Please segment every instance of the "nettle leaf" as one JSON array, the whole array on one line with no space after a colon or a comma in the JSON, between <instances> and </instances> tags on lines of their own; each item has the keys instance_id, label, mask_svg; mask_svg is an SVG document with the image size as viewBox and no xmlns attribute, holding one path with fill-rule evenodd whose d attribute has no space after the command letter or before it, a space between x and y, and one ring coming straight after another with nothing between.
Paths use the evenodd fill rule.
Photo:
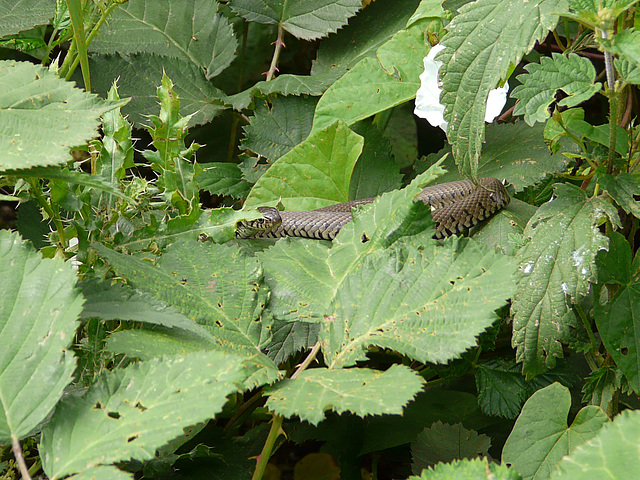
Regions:
<instances>
[{"instance_id":1,"label":"nettle leaf","mask_svg":"<svg viewBox=\"0 0 640 480\"><path fill-rule=\"evenodd\" d=\"M124 369L117 369L105 375L81 397L69 396L59 404L53 417L43 432L40 447L43 468L50 478L60 478L99 465L106 465L133 459L142 461L154 458L156 449L183 433L184 428L211 418L221 411L228 394L239 390L246 374L238 357L213 351L207 351L179 357L165 357L135 364Z\"/></svg>"},{"instance_id":2,"label":"nettle leaf","mask_svg":"<svg viewBox=\"0 0 640 480\"><path fill-rule=\"evenodd\" d=\"M462 424L449 425L438 421L422 431L411 444L412 462L412 472L417 475L424 469L432 466L440 462L450 462L457 459L481 457L486 456L491 445L491 437L464 428Z\"/></svg>"},{"instance_id":3,"label":"nettle leaf","mask_svg":"<svg viewBox=\"0 0 640 480\"><path fill-rule=\"evenodd\" d=\"M158 114L158 98L157 89L165 73L173 81L175 93L180 97L180 115L184 117L192 115L189 122L191 126L208 122L225 109L222 102L227 96L208 81L201 68L194 63L190 63L178 58L165 57L146 53L139 53L123 57L119 55L92 55L89 60L93 90L106 96L115 78L119 78L118 83L120 92L123 97L132 97L131 101L121 109L123 113L140 128L149 124L148 116Z\"/></svg>"},{"instance_id":4,"label":"nettle leaf","mask_svg":"<svg viewBox=\"0 0 640 480\"><path fill-rule=\"evenodd\" d=\"M512 345L516 348L516 360L523 363L523 370L529 377L554 366L556 357L562 356L562 342L569 342L575 333L575 317L568 303L588 294L590 284L595 282L597 278L595 259L597 252L608 248L608 239L602 235L596 227L602 219L607 218L615 225L620 223L614 207L601 198L588 198L582 190L570 184L556 184L555 189L556 198L540 207L528 224L524 232L525 246L519 251L521 279L512 306L514 317Z\"/></svg>"},{"instance_id":5,"label":"nettle leaf","mask_svg":"<svg viewBox=\"0 0 640 480\"><path fill-rule=\"evenodd\" d=\"M232 27L228 19L217 12L219 2L207 0L171 0L163 2L148 2L144 0L130 0L123 5L119 5L111 14L108 22L100 28L100 35L89 45L92 51L103 54L132 54L141 52L179 58L204 69L208 80L222 72L234 59L237 46Z\"/></svg>"},{"instance_id":6,"label":"nettle leaf","mask_svg":"<svg viewBox=\"0 0 640 480\"><path fill-rule=\"evenodd\" d=\"M250 124L243 127L245 137L241 144L241 148L250 150L265 157L273 162L288 152L307 138L310 132L317 99L313 97L279 97L271 99L271 109L264 103L257 107L254 116L250 117Z\"/></svg>"},{"instance_id":7,"label":"nettle leaf","mask_svg":"<svg viewBox=\"0 0 640 480\"><path fill-rule=\"evenodd\" d=\"M605 413L597 406L587 406L580 410L568 428L567 419L571 405L571 396L569 390L557 382L532 395L525 405L503 449L502 461L511 466L521 474L524 480L533 479L547 479L564 456L573 453L577 446L593 438L597 433L609 420Z\"/></svg>"},{"instance_id":8,"label":"nettle leaf","mask_svg":"<svg viewBox=\"0 0 640 480\"><path fill-rule=\"evenodd\" d=\"M268 317L260 318L266 303L268 292L262 284L262 268L257 260L240 251L236 246L184 241L170 245L154 266L133 256L121 254L100 245L93 245L99 254L136 289L154 296L178 309L179 312L193 320L215 337L220 345L226 348L252 354L259 353L261 347L267 344L270 338L270 323Z\"/></svg>"},{"instance_id":9,"label":"nettle leaf","mask_svg":"<svg viewBox=\"0 0 640 480\"><path fill-rule=\"evenodd\" d=\"M73 83L64 81L48 69L26 62L0 61L0 83L3 87L0 97L0 171L61 164L70 161L69 148L84 144L97 135L101 114L123 105L127 101L106 101L75 87Z\"/></svg>"},{"instance_id":10,"label":"nettle leaf","mask_svg":"<svg viewBox=\"0 0 640 480\"><path fill-rule=\"evenodd\" d=\"M237 164L233 163L209 163L201 165L203 171L196 175L196 180L200 189L205 190L214 195L228 195L235 198L244 198L250 191L251 185L243 179L242 172Z\"/></svg>"},{"instance_id":11,"label":"nettle leaf","mask_svg":"<svg viewBox=\"0 0 640 480\"><path fill-rule=\"evenodd\" d=\"M0 2L0 38L12 34L16 34L21 31L29 29L39 25L47 24L54 15L56 5L53 0L46 1L38 0L14 0Z\"/></svg>"},{"instance_id":12,"label":"nettle leaf","mask_svg":"<svg viewBox=\"0 0 640 480\"><path fill-rule=\"evenodd\" d=\"M636 256L635 260L631 262L632 254L631 247L623 236L615 232L611 236L611 245L610 250L598 256L598 265L602 272L596 298L600 299L595 302L594 309L596 323L603 342L616 363L627 379L630 385L636 392L640 391L640 336L638 332L640 328L640 276L637 271L640 264L640 256ZM602 286L607 283L620 285L606 304L602 292Z\"/></svg>"},{"instance_id":13,"label":"nettle leaf","mask_svg":"<svg viewBox=\"0 0 640 480\"><path fill-rule=\"evenodd\" d=\"M638 176L626 173L621 173L615 176L605 174L597 176L598 182L605 191L628 213L633 215L637 218L640 218L640 206L634 196L640 196L640 179Z\"/></svg>"},{"instance_id":14,"label":"nettle leaf","mask_svg":"<svg viewBox=\"0 0 640 480\"><path fill-rule=\"evenodd\" d=\"M312 66L312 77L328 72L337 71L343 73L358 63L362 58L374 56L377 49L397 32L408 28L408 22L420 4L420 0L404 0L400 2L393 0L376 0L352 18L346 26L333 35L322 41L318 49L317 57Z\"/></svg>"},{"instance_id":15,"label":"nettle leaf","mask_svg":"<svg viewBox=\"0 0 640 480\"><path fill-rule=\"evenodd\" d=\"M354 15L362 7L361 0L290 0L285 2L279 1L257 0L234 0L229 4L233 11L249 21L267 24L279 24L288 32L300 39L309 40L318 39L336 31L347 23L347 19Z\"/></svg>"},{"instance_id":16,"label":"nettle leaf","mask_svg":"<svg viewBox=\"0 0 640 480\"><path fill-rule=\"evenodd\" d=\"M340 118L349 125L414 98L420 85L419 75L423 72L423 59L429 51L428 42L424 42L424 30L416 26L406 30L401 30L377 50L375 58L364 58L331 86L319 100L314 118L313 131L321 130Z\"/></svg>"},{"instance_id":17,"label":"nettle leaf","mask_svg":"<svg viewBox=\"0 0 640 480\"><path fill-rule=\"evenodd\" d=\"M423 470L420 476L411 476L407 480L451 480L455 479L476 480L485 480L489 478L493 480L520 480L521 478L515 470L511 469L506 466L490 462L486 457L481 459L466 460L457 460L450 463L441 463L432 468Z\"/></svg>"},{"instance_id":18,"label":"nettle leaf","mask_svg":"<svg viewBox=\"0 0 640 480\"><path fill-rule=\"evenodd\" d=\"M640 65L633 64L625 58L615 58L614 62L616 69L620 75L621 79L625 82L629 84L640 84Z\"/></svg>"},{"instance_id":19,"label":"nettle leaf","mask_svg":"<svg viewBox=\"0 0 640 480\"><path fill-rule=\"evenodd\" d=\"M446 362L474 345L476 336L496 320L495 309L499 308L515 290L515 267L511 259L493 253L469 239L449 238L441 245L431 238L433 233L429 207L413 200L424 184L435 176L436 168L418 177L408 188L381 195L371 205L356 211L352 222L344 226L331 245L300 239L284 239L268 250L258 255L265 268L265 279L272 291L269 308L278 317L289 320L316 321L323 318L320 335L326 364L331 368L348 367L365 358L368 347L374 345L395 350L419 361Z\"/></svg>"},{"instance_id":20,"label":"nettle leaf","mask_svg":"<svg viewBox=\"0 0 640 480\"><path fill-rule=\"evenodd\" d=\"M563 171L567 163L567 157L558 152L552 154L543 139L544 125L535 125L531 127L522 122L514 124L492 124L487 126L486 133L487 143L483 150L478 162L478 177L494 177L507 180L514 187L515 191L519 192L530 186L537 184L549 176ZM455 167L454 158L450 156L445 159L443 166L450 170L442 176L441 182L449 182L464 178ZM429 155L424 163L416 164L416 170L420 171L445 154L451 151L451 147L447 146L435 154Z\"/></svg>"},{"instance_id":21,"label":"nettle leaf","mask_svg":"<svg viewBox=\"0 0 640 480\"><path fill-rule=\"evenodd\" d=\"M557 470L550 476L554 480L581 480L585 478L598 478L625 479L629 477L629 473L640 470L640 457L638 453L638 446L640 442L640 412L636 410L625 410L611 422L605 425L594 438L579 446L568 456L562 459Z\"/></svg>"},{"instance_id":22,"label":"nettle leaf","mask_svg":"<svg viewBox=\"0 0 640 480\"><path fill-rule=\"evenodd\" d=\"M363 148L363 138L351 131L343 122L336 122L326 128L311 135L275 162L269 169L255 184L245 202L245 208L261 205L269 201L279 199L287 210L310 210L349 200L349 186L353 167Z\"/></svg>"},{"instance_id":23,"label":"nettle leaf","mask_svg":"<svg viewBox=\"0 0 640 480\"><path fill-rule=\"evenodd\" d=\"M570 14L569 16L589 25L594 29L601 27L603 21L612 21L607 19L614 19L638 1L639 0L569 0Z\"/></svg>"},{"instance_id":24,"label":"nettle leaf","mask_svg":"<svg viewBox=\"0 0 640 480\"><path fill-rule=\"evenodd\" d=\"M551 57L540 57L540 64L530 63L524 67L528 73L518 76L518 81L523 82L513 90L512 95L519 99L514 111L514 116L523 114L526 124L532 125L536 122L545 122L550 115L549 107L555 100L556 90L562 90L567 96L558 102L558 106L574 107L587 100L601 90L603 84L595 83L596 72L591 60L573 53L567 56L554 52Z\"/></svg>"},{"instance_id":25,"label":"nettle leaf","mask_svg":"<svg viewBox=\"0 0 640 480\"><path fill-rule=\"evenodd\" d=\"M531 50L536 42L545 38L548 31L556 26L559 16L566 8L565 0L546 0L539 2L530 2L526 0L480 0L460 7L459 13L447 27L448 32L441 42L446 48L436 58L444 63L439 73L442 84L441 102L446 106L445 118L449 123L447 135L460 170L466 176L476 177L479 157L484 139L484 119L488 94L507 74L511 64L518 64L523 54Z\"/></svg>"},{"instance_id":26,"label":"nettle leaf","mask_svg":"<svg viewBox=\"0 0 640 480\"><path fill-rule=\"evenodd\" d=\"M317 369L307 370L294 379L287 379L268 389L269 397L266 405L271 411L289 418L296 415L316 426L325 416L324 412L332 410L338 413L350 412L362 417L369 415L401 414L404 406L421 390L424 381L417 373L402 365L394 365L384 372L375 371L366 368L333 370L329 369Z\"/></svg>"},{"instance_id":27,"label":"nettle leaf","mask_svg":"<svg viewBox=\"0 0 640 480\"><path fill-rule=\"evenodd\" d=\"M5 280L0 305L0 442L8 443L11 438L20 439L32 433L51 411L61 397L64 389L71 382L75 367L75 358L71 349L83 301L82 295L75 287L76 273L70 263L66 263L59 259L42 259L29 244L23 242L19 234L0 229L0 274Z\"/></svg>"}]
</instances>

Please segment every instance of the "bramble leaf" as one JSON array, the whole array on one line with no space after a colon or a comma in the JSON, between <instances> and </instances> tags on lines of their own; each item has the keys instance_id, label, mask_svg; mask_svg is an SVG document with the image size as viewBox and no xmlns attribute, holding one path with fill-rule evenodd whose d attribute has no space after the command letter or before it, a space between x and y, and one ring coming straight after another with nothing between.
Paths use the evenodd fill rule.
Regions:
<instances>
[{"instance_id":1,"label":"bramble leaf","mask_svg":"<svg viewBox=\"0 0 640 480\"><path fill-rule=\"evenodd\" d=\"M625 173L621 173L616 176L608 175L598 175L598 182L616 202L620 206L628 213L635 216L636 218L640 218L640 205L634 196L640 196L640 178L636 175Z\"/></svg>"},{"instance_id":2,"label":"bramble leaf","mask_svg":"<svg viewBox=\"0 0 640 480\"><path fill-rule=\"evenodd\" d=\"M200 189L206 190L214 195L228 195L235 198L244 198L250 190L251 185L242 178L242 172L236 163L222 163L212 162L202 165L203 171L196 175L196 180Z\"/></svg>"},{"instance_id":3,"label":"bramble leaf","mask_svg":"<svg viewBox=\"0 0 640 480\"><path fill-rule=\"evenodd\" d=\"M316 425L323 419L325 411L332 410L338 413L350 412L362 417L369 415L401 414L404 406L421 390L424 381L417 373L402 365L393 365L385 373L364 368L352 369L314 369L305 371L295 379L287 379L278 383L273 387L268 388L269 398L266 406L271 410L288 418L296 414L300 419Z\"/></svg>"},{"instance_id":4,"label":"bramble leaf","mask_svg":"<svg viewBox=\"0 0 640 480\"><path fill-rule=\"evenodd\" d=\"M575 319L573 311L569 307L569 301L578 299L588 293L590 284L597 280L596 253L608 247L608 239L602 235L596 227L602 219L607 218L615 225L619 223L617 212L610 204L598 197L590 198L579 188L569 184L556 184L555 189L556 198L541 206L529 222L524 232L525 246L519 251L521 279L512 306L514 317L512 345L516 348L516 361L523 362L523 370L529 377L555 365L555 357L563 356L561 342L568 342L574 335Z\"/></svg>"},{"instance_id":5,"label":"bramble leaf","mask_svg":"<svg viewBox=\"0 0 640 480\"><path fill-rule=\"evenodd\" d=\"M336 31L347 23L347 19L354 15L362 7L361 0L290 0L286 2L275 2L269 3L263 0L234 0L229 4L235 12L251 22L256 22L266 24L279 24L288 32L300 39L309 40L317 39Z\"/></svg>"},{"instance_id":6,"label":"bramble leaf","mask_svg":"<svg viewBox=\"0 0 640 480\"><path fill-rule=\"evenodd\" d=\"M567 427L567 418L571 404L571 396L569 390L557 382L536 392L526 403L503 449L502 461L511 466L521 474L524 480L538 480L547 479L564 456L573 453L576 447L593 438L602 427L609 421L607 416L599 407L589 406L582 408L573 420L571 426Z\"/></svg>"},{"instance_id":7,"label":"bramble leaf","mask_svg":"<svg viewBox=\"0 0 640 480\"><path fill-rule=\"evenodd\" d=\"M69 396L59 406L43 432L40 446L43 468L50 478L59 478L99 465L111 464L132 459L147 460L154 458L156 449L183 433L184 428L211 418L222 410L227 395L238 390L246 375L238 357L213 351L207 351L179 357L164 357L132 365L124 369L117 369L105 375L81 397Z\"/></svg>"},{"instance_id":8,"label":"bramble leaf","mask_svg":"<svg viewBox=\"0 0 640 480\"><path fill-rule=\"evenodd\" d=\"M553 52L552 57L540 57L540 64L530 63L524 67L528 73L518 76L518 81L523 82L513 90L512 95L519 99L514 111L514 115L524 114L525 122L532 126L536 122L545 122L550 115L549 106L554 101L557 90L561 90L568 95L558 102L558 106L573 107L589 99L603 88L600 83L594 83L596 74L595 69L590 59L571 53L567 56Z\"/></svg>"},{"instance_id":9,"label":"bramble leaf","mask_svg":"<svg viewBox=\"0 0 640 480\"><path fill-rule=\"evenodd\" d=\"M64 81L48 69L26 62L0 61L0 84L4 87L0 93L0 171L62 164L70 160L69 148L84 144L97 135L97 129L100 124L100 117L103 113L123 105L127 101L106 101L75 87L73 83Z\"/></svg>"},{"instance_id":10,"label":"bramble leaf","mask_svg":"<svg viewBox=\"0 0 640 480\"><path fill-rule=\"evenodd\" d=\"M61 397L66 386L71 382L75 367L75 357L71 349L83 301L83 297L75 287L76 273L70 263L57 259L42 259L29 244L25 243L18 234L5 230L0 230L0 276L6 280L0 298L0 442L8 443L11 438L20 439L34 432L39 423L45 419Z\"/></svg>"},{"instance_id":11,"label":"bramble leaf","mask_svg":"<svg viewBox=\"0 0 640 480\"><path fill-rule=\"evenodd\" d=\"M0 38L12 34L16 34L21 31L25 30L48 23L55 13L55 3L41 0L14 0L0 3Z\"/></svg>"},{"instance_id":12,"label":"bramble leaf","mask_svg":"<svg viewBox=\"0 0 640 480\"><path fill-rule=\"evenodd\" d=\"M423 470L420 476L411 476L407 480L453 480L457 479L474 480L485 480L489 478L492 480L521 480L521 478L515 470L496 463L489 462L487 458L468 460L469 459L457 460L449 464L441 463L431 468Z\"/></svg>"},{"instance_id":13,"label":"bramble leaf","mask_svg":"<svg viewBox=\"0 0 640 480\"><path fill-rule=\"evenodd\" d=\"M462 174L477 178L478 160L484 139L484 120L488 94L507 74L511 64L518 64L523 54L531 50L536 41L541 41L557 23L559 16L566 8L565 0L544 0L540 2L530 2L526 0L479 0L460 7L460 12L447 27L448 32L441 42L446 48L435 59L444 62L439 74L442 84L441 102L446 106L445 118L449 123L447 134L457 164Z\"/></svg>"},{"instance_id":14,"label":"bramble leaf","mask_svg":"<svg viewBox=\"0 0 640 480\"><path fill-rule=\"evenodd\" d=\"M90 50L103 54L113 54L117 52L124 55L142 52L177 58L204 69L207 81L222 72L234 59L237 42L228 19L217 12L219 2L207 0L170 0L162 2L148 2L144 0L130 0L115 9L110 16L108 22L100 28L100 35L90 44Z\"/></svg>"}]
</instances>

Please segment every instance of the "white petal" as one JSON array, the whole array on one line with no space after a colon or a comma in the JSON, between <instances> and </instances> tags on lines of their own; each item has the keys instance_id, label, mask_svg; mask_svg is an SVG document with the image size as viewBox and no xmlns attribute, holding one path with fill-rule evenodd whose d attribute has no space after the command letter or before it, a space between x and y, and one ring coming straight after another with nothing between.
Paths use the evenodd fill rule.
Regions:
<instances>
[{"instance_id":1,"label":"white petal","mask_svg":"<svg viewBox=\"0 0 640 480\"><path fill-rule=\"evenodd\" d=\"M509 90L508 82L505 82L504 87L500 87L492 90L488 94L485 117L485 122L491 123L502 111L507 100L507 94Z\"/></svg>"},{"instance_id":2,"label":"white petal","mask_svg":"<svg viewBox=\"0 0 640 480\"><path fill-rule=\"evenodd\" d=\"M444 107L440 102L440 96L441 90L438 85L438 70L442 66L442 62L434 60L435 56L445 47L441 45L437 45L432 47L428 55L424 59L424 72L420 75L421 85L416 94L416 104L414 112L417 116L424 118L433 126L440 126L445 132L448 124L443 118Z\"/></svg>"}]
</instances>

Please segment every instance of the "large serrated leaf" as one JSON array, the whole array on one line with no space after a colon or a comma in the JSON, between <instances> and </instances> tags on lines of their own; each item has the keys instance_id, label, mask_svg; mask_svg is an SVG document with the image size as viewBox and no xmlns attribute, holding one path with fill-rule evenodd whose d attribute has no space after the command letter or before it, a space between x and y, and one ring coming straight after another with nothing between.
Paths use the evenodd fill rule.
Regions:
<instances>
[{"instance_id":1,"label":"large serrated leaf","mask_svg":"<svg viewBox=\"0 0 640 480\"><path fill-rule=\"evenodd\" d=\"M487 458L466 460L457 460L449 464L441 463L432 468L423 470L420 476L411 476L407 480L456 480L460 479L471 480L521 480L521 478L515 470L507 467L507 466L489 462Z\"/></svg>"},{"instance_id":2,"label":"large serrated leaf","mask_svg":"<svg viewBox=\"0 0 640 480\"><path fill-rule=\"evenodd\" d=\"M0 300L0 442L8 442L10 438L19 439L28 435L45 419L61 397L64 389L71 381L75 366L75 358L70 349L78 323L77 319L82 307L83 297L75 287L76 274L70 263L64 263L61 259L44 260L38 256L32 247L22 242L18 234L3 229L0 233L0 277L5 279Z\"/></svg>"},{"instance_id":3,"label":"large serrated leaf","mask_svg":"<svg viewBox=\"0 0 640 480\"><path fill-rule=\"evenodd\" d=\"M332 410L338 413L350 412L362 417L369 415L401 414L403 408L421 389L424 381L417 373L402 365L394 365L385 372L380 372L363 368L334 370L328 369L314 369L305 371L295 379L288 379L269 389L269 398L266 405L270 410L287 417L298 415L300 419L316 425L324 418L324 411Z\"/></svg>"},{"instance_id":4,"label":"large serrated leaf","mask_svg":"<svg viewBox=\"0 0 640 480\"><path fill-rule=\"evenodd\" d=\"M218 2L209 0L171 0L160 2L149 2L145 0L130 0L123 5L118 6L110 16L108 22L100 28L100 34L91 44L91 50L103 54L111 54L115 53L128 54L143 52L179 58L204 69L207 80L217 75L229 65L233 59L237 45L231 25L225 17L217 13Z\"/></svg>"},{"instance_id":5,"label":"large serrated leaf","mask_svg":"<svg viewBox=\"0 0 640 480\"><path fill-rule=\"evenodd\" d=\"M640 411L625 410L610 423L604 426L597 435L586 443L577 447L573 453L563 459L559 464L558 470L552 474L551 480L581 480L589 478L598 479L624 480L629 478L630 472L640 471L640 456L637 451L640 444Z\"/></svg>"},{"instance_id":6,"label":"large serrated leaf","mask_svg":"<svg viewBox=\"0 0 640 480\"><path fill-rule=\"evenodd\" d=\"M457 459L481 457L486 456L491 445L491 439L486 435L478 433L472 430L465 429L461 423L450 425L439 421L422 431L411 445L412 461L412 472L418 474L424 469L432 466L440 462L450 462Z\"/></svg>"},{"instance_id":7,"label":"large serrated leaf","mask_svg":"<svg viewBox=\"0 0 640 480\"><path fill-rule=\"evenodd\" d=\"M449 123L447 135L460 170L466 176L476 177L478 160L484 138L484 120L488 94L508 72L510 64L518 64L523 54L527 52L557 24L560 13L566 10L565 0L544 0L536 3L525 0L478 0L460 8L460 12L447 28L448 32L441 42L446 48L436 58L444 63L439 73L442 83L441 102L446 106L445 118Z\"/></svg>"},{"instance_id":8,"label":"large serrated leaf","mask_svg":"<svg viewBox=\"0 0 640 480\"><path fill-rule=\"evenodd\" d=\"M48 69L26 62L0 61L0 83L3 87L0 93L0 171L61 164L70 160L69 148L86 143L96 135L102 113L123 105L127 101L104 101L96 95L87 93L75 87L73 83L64 81Z\"/></svg>"},{"instance_id":9,"label":"large serrated leaf","mask_svg":"<svg viewBox=\"0 0 640 480\"><path fill-rule=\"evenodd\" d=\"M273 164L266 173L262 175L251 191L245 202L245 207L254 207L273 200L280 200L287 210L310 210L349 200L349 186L353 167L363 148L363 138L351 131L343 122L337 122L311 135L303 142L295 147Z\"/></svg>"},{"instance_id":10,"label":"large serrated leaf","mask_svg":"<svg viewBox=\"0 0 640 480\"><path fill-rule=\"evenodd\" d=\"M121 370L115 370L104 376L82 397L69 396L59 406L43 433L40 448L44 470L50 478L55 479L93 467L132 459L147 460L154 458L156 449L183 433L183 428L211 418L222 410L227 395L237 390L246 376L239 358L218 352L207 351L180 357L164 357L136 364Z\"/></svg>"},{"instance_id":11,"label":"large serrated leaf","mask_svg":"<svg viewBox=\"0 0 640 480\"><path fill-rule=\"evenodd\" d=\"M554 101L557 90L562 90L568 95L558 102L558 106L573 107L587 100L597 93L601 88L601 83L595 83L595 69L591 60L573 53L566 56L554 52L551 57L541 57L540 64L530 63L524 67L528 73L518 76L518 81L523 82L513 90L512 95L520 100L514 110L514 115L524 114L526 124L532 125L536 122L544 122L550 116L549 105Z\"/></svg>"},{"instance_id":12,"label":"large serrated leaf","mask_svg":"<svg viewBox=\"0 0 640 480\"><path fill-rule=\"evenodd\" d=\"M358 11L362 5L360 0L294 0L271 2L264 0L231 0L230 5L233 10L247 20L267 24L277 24L296 37L306 40L312 40L323 37L345 25L348 19Z\"/></svg>"},{"instance_id":13,"label":"large serrated leaf","mask_svg":"<svg viewBox=\"0 0 640 480\"><path fill-rule=\"evenodd\" d=\"M597 406L588 406L580 410L569 427L567 425L567 418L571 404L571 396L569 390L557 382L536 392L526 403L504 447L502 458L503 462L512 465L522 476L524 480L546 480L564 456L572 453L577 446L591 439L608 421L606 414Z\"/></svg>"},{"instance_id":14,"label":"large serrated leaf","mask_svg":"<svg viewBox=\"0 0 640 480\"><path fill-rule=\"evenodd\" d=\"M121 110L139 127L149 124L148 116L158 114L158 100L157 89L160 84L164 73L173 81L175 92L180 96L180 115L184 117L191 115L190 126L208 122L224 109L222 102L226 95L207 81L201 68L193 63L188 63L181 59L166 57L145 53L140 53L123 57L119 55L93 55L89 62L92 74L92 85L94 90L106 96L113 83L113 78L118 78L119 91L123 97L132 97L132 100Z\"/></svg>"},{"instance_id":15,"label":"large serrated leaf","mask_svg":"<svg viewBox=\"0 0 640 480\"><path fill-rule=\"evenodd\" d=\"M313 127L314 132L339 119L350 125L358 121L414 98L420 85L419 76L423 69L423 58L429 51L428 43L424 41L424 31L417 26L396 33L392 38L378 49L375 58L364 58L329 88L320 99L316 108Z\"/></svg>"},{"instance_id":16,"label":"large serrated leaf","mask_svg":"<svg viewBox=\"0 0 640 480\"><path fill-rule=\"evenodd\" d=\"M607 193L628 213L633 215L637 218L640 218L640 205L634 196L640 196L640 178L636 175L625 173L621 173L616 176L606 174L598 175L598 182Z\"/></svg>"},{"instance_id":17,"label":"large serrated leaf","mask_svg":"<svg viewBox=\"0 0 640 480\"><path fill-rule=\"evenodd\" d=\"M297 98L293 97L275 97L272 101L272 105L270 109L262 103L256 110L254 116L250 118L250 124L243 128L245 136L240 147L249 149L273 162L288 152L294 147L302 142L309 135L312 125L312 121L317 99L310 97Z\"/></svg>"},{"instance_id":18,"label":"large serrated leaf","mask_svg":"<svg viewBox=\"0 0 640 480\"><path fill-rule=\"evenodd\" d=\"M104 259L136 289L146 292L175 307L184 315L195 321L215 337L221 346L239 351L256 354L269 340L269 318L259 320L267 299L267 289L262 286L262 270L258 261L230 245L203 244L195 241L185 241L171 244L155 266L130 256L118 253L100 245L93 246Z\"/></svg>"},{"instance_id":19,"label":"large serrated leaf","mask_svg":"<svg viewBox=\"0 0 640 480\"><path fill-rule=\"evenodd\" d=\"M0 37L12 34L48 23L55 12L56 0L0 0Z\"/></svg>"},{"instance_id":20,"label":"large serrated leaf","mask_svg":"<svg viewBox=\"0 0 640 480\"><path fill-rule=\"evenodd\" d=\"M606 217L616 226L619 222L615 208L601 198L588 198L582 190L570 184L556 184L555 189L556 198L540 207L528 224L524 232L526 244L519 252L521 277L512 307L514 318L512 345L517 348L516 359L523 364L523 371L528 375L534 375L554 366L556 357L562 356L562 342L567 342L572 338L575 318L568 301L578 299L588 293L590 284L597 280L595 257L599 250L607 249L609 240L598 231L597 224Z\"/></svg>"}]
</instances>

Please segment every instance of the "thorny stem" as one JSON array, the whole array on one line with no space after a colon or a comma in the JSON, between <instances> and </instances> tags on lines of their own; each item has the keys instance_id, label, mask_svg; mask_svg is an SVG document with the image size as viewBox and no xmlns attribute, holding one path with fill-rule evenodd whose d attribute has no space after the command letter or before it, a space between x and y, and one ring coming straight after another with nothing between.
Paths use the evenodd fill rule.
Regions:
<instances>
[{"instance_id":1,"label":"thorny stem","mask_svg":"<svg viewBox=\"0 0 640 480\"><path fill-rule=\"evenodd\" d=\"M272 419L269 433L262 450L258 457L258 461L253 475L251 480L261 480L271 455L272 451L276 441L283 429L281 429L284 418L279 415L274 415ZM317 342L313 347L307 357L299 366L291 377L292 380L296 378L310 365L317 355L320 349L320 342Z\"/></svg>"},{"instance_id":2,"label":"thorny stem","mask_svg":"<svg viewBox=\"0 0 640 480\"><path fill-rule=\"evenodd\" d=\"M66 246L66 242L64 229L64 225L63 225L59 215L52 207L43 194L38 179L30 178L28 180L30 187L30 191L34 196L37 202L53 222L56 228L58 235L58 249L63 251Z\"/></svg>"},{"instance_id":3,"label":"thorny stem","mask_svg":"<svg viewBox=\"0 0 640 480\"><path fill-rule=\"evenodd\" d=\"M278 31L277 38L275 42L275 48L273 56L269 70L267 73L266 81L271 81L273 78L277 70L277 66L281 50L284 45L283 41L284 31L281 22L278 25Z\"/></svg>"},{"instance_id":4,"label":"thorny stem","mask_svg":"<svg viewBox=\"0 0 640 480\"><path fill-rule=\"evenodd\" d=\"M12 449L14 456L19 467L23 480L33 480L29 473L26 463L22 454L22 448L18 439L15 435L11 435L11 439Z\"/></svg>"}]
</instances>

